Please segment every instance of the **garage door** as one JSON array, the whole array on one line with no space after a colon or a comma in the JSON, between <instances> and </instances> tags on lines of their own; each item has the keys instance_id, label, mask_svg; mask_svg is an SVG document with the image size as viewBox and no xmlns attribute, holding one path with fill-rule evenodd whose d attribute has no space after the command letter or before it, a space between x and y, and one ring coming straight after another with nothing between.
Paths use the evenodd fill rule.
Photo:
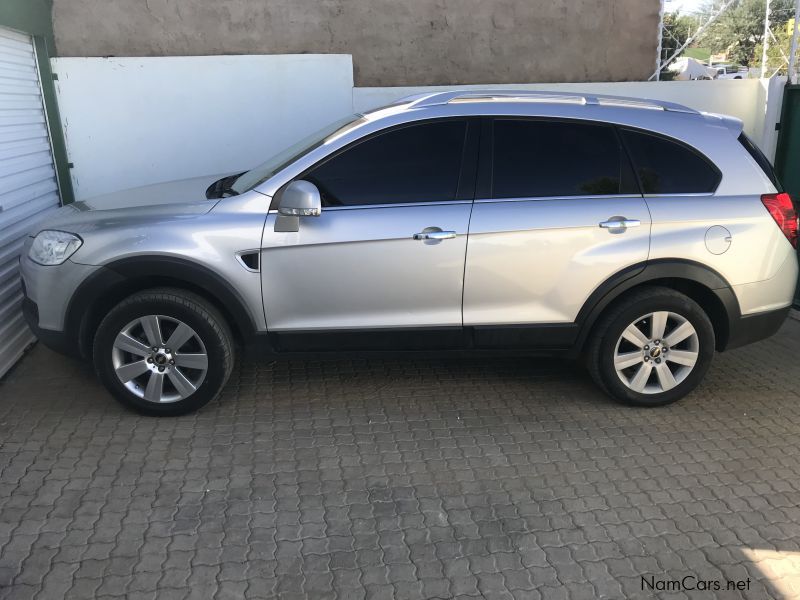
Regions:
<instances>
[{"instance_id":1,"label":"garage door","mask_svg":"<svg viewBox=\"0 0 800 600\"><path fill-rule=\"evenodd\" d=\"M59 206L59 195L36 61L36 57L32 39L26 35L0 27L0 377L10 368L34 338L24 321L21 312L22 291L18 270L18 259L24 237L42 214Z\"/></svg>"}]
</instances>

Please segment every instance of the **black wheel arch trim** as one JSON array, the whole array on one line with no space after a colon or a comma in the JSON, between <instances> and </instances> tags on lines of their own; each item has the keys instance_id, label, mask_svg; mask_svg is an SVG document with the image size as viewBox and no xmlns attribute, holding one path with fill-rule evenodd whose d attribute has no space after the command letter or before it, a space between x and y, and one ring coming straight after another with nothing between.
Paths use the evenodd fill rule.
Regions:
<instances>
[{"instance_id":1,"label":"black wheel arch trim","mask_svg":"<svg viewBox=\"0 0 800 600\"><path fill-rule=\"evenodd\" d=\"M67 308L64 331L68 336L78 341L82 355L89 356L89 330L96 326L102 315L92 314L95 309L102 308L103 298L125 296L142 290L138 284L149 281L156 285L185 285L207 297L231 321L229 325L239 334L243 341L249 341L257 332L256 323L247 304L232 284L218 274L193 261L176 257L142 256L122 259L104 265L82 282L70 300Z\"/></svg>"},{"instance_id":2,"label":"black wheel arch trim","mask_svg":"<svg viewBox=\"0 0 800 600\"><path fill-rule=\"evenodd\" d=\"M651 260L632 265L614 274L599 286L584 303L576 318L579 328L575 346L576 353L581 350L596 321L606 308L624 293L632 288L649 282L667 279L685 280L702 286L714 295L724 310L724 331L717 331L717 350L723 350L728 344L728 337L735 324L741 317L739 304L731 286L723 276L713 269L701 263L689 260L668 258Z\"/></svg>"}]
</instances>

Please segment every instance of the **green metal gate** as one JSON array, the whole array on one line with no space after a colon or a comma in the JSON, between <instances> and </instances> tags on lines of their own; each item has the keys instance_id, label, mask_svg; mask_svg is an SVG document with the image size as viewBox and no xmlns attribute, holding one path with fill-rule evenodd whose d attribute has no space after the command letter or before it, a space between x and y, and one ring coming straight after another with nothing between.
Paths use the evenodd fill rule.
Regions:
<instances>
[{"instance_id":1,"label":"green metal gate","mask_svg":"<svg viewBox=\"0 0 800 600\"><path fill-rule=\"evenodd\" d=\"M792 195L796 204L800 205L800 85L789 85L785 87L775 165L776 172L787 191ZM795 305L800 307L800 284L795 297Z\"/></svg>"}]
</instances>

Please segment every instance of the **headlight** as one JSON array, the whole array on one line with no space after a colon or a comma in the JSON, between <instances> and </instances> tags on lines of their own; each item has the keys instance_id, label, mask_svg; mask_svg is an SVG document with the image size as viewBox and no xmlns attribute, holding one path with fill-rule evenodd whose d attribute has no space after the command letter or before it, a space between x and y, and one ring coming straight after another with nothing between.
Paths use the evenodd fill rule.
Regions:
<instances>
[{"instance_id":1,"label":"headlight","mask_svg":"<svg viewBox=\"0 0 800 600\"><path fill-rule=\"evenodd\" d=\"M29 250L28 255L30 259L39 264L48 266L59 265L66 261L70 256L74 254L83 243L80 237L70 233L53 230L43 230L35 238Z\"/></svg>"}]
</instances>

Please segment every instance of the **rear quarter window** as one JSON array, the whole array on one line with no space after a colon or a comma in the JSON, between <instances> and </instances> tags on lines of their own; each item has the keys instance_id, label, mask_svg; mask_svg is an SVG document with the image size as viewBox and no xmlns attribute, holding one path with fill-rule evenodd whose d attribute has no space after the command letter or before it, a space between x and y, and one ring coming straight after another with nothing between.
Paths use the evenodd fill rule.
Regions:
<instances>
[{"instance_id":1,"label":"rear quarter window","mask_svg":"<svg viewBox=\"0 0 800 600\"><path fill-rule=\"evenodd\" d=\"M698 152L680 143L652 134L622 128L620 132L624 140L644 194L687 194L714 193L721 178L719 171L712 163Z\"/></svg>"},{"instance_id":2,"label":"rear quarter window","mask_svg":"<svg viewBox=\"0 0 800 600\"><path fill-rule=\"evenodd\" d=\"M740 143L747 151L774 185L779 193L784 191L784 190L769 160L763 153L758 146L743 133L738 138Z\"/></svg>"},{"instance_id":3,"label":"rear quarter window","mask_svg":"<svg viewBox=\"0 0 800 600\"><path fill-rule=\"evenodd\" d=\"M494 121L493 148L492 197L497 199L512 198L555 197L613 195L634 192L635 182L615 132L612 126L575 122L499 118Z\"/></svg>"}]
</instances>

